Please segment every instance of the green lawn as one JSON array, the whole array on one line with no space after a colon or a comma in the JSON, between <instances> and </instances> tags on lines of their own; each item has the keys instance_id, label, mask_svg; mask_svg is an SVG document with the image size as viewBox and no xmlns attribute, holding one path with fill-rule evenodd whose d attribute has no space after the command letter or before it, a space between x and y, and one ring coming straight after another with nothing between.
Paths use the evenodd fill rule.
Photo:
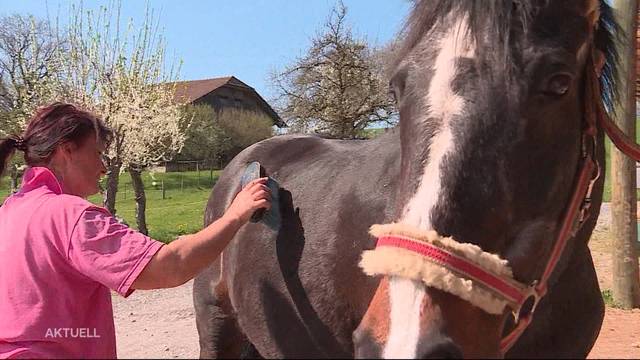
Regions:
<instances>
[{"instance_id":1,"label":"green lawn","mask_svg":"<svg viewBox=\"0 0 640 360\"><path fill-rule=\"evenodd\" d=\"M179 235L192 233L201 229L203 225L204 208L208 199L211 189L219 177L219 171L214 171L212 178L210 171L201 171L198 181L198 172L168 173L154 173L158 185L154 187L149 172L143 173L143 181L145 185L147 200L147 224L151 237L166 243L172 241ZM135 228L135 203L129 174L125 173L120 176L120 182L116 205L117 215L121 217L131 226ZM0 186L0 202L8 195L8 179L4 178ZM99 194L88 199L95 204L102 205L102 200ZM166 198L162 199L161 181L164 181Z\"/></svg>"}]
</instances>

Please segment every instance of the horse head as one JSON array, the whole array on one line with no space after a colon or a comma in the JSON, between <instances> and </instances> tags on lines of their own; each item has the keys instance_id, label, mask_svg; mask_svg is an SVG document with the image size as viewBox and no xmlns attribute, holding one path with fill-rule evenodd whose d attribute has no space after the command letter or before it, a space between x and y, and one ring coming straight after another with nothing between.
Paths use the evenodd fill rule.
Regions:
<instances>
[{"instance_id":1,"label":"horse head","mask_svg":"<svg viewBox=\"0 0 640 360\"><path fill-rule=\"evenodd\" d=\"M591 103L604 101L610 105L615 67L612 10L603 0L527 0L497 1L435 0L417 2L408 20L390 84L399 109L402 154L395 224L381 225L372 231L379 239L390 234L415 246L416 237L448 256L459 257L512 284L535 284L543 275L562 226L580 172L585 146L585 120ZM466 271L462 277L456 267L443 269L436 254L427 263L401 249L381 248L379 242L377 252L364 256L361 264L367 273L384 275L360 325L353 334L356 356L395 358L468 357L492 357L505 355L500 342L513 323L510 301ZM570 242L554 270L560 272L573 248ZM592 75L598 85L597 97L591 99L587 90ZM595 186L601 194L602 177ZM601 143L590 150L601 152Z\"/></svg>"}]
</instances>

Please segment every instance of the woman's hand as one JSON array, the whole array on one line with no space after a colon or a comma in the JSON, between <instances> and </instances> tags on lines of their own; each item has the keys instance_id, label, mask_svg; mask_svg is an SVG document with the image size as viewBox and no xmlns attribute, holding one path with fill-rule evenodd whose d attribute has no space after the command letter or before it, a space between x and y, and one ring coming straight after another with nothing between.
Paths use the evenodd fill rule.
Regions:
<instances>
[{"instance_id":1,"label":"woman's hand","mask_svg":"<svg viewBox=\"0 0 640 360\"><path fill-rule=\"evenodd\" d=\"M193 278L219 256L237 232L239 228L247 222L255 211L262 208L271 209L271 193L269 188L265 185L268 178L261 178L248 183L237 195L223 216L209 225L204 229L194 234L182 236L168 245L162 246L133 283L131 288L138 289L146 289L165 288L178 286Z\"/></svg>"},{"instance_id":2,"label":"woman's hand","mask_svg":"<svg viewBox=\"0 0 640 360\"><path fill-rule=\"evenodd\" d=\"M232 219L238 220L240 224L245 224L256 210L263 208L268 210L271 206L271 190L266 185L267 177L254 180L247 184L237 195L223 216Z\"/></svg>"}]
</instances>

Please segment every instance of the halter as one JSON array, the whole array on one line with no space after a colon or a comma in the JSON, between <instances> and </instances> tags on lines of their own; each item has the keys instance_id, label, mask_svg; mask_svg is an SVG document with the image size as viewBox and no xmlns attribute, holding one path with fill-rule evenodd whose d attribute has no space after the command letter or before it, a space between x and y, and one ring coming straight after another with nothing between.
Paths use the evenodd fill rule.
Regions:
<instances>
[{"instance_id":1,"label":"halter","mask_svg":"<svg viewBox=\"0 0 640 360\"><path fill-rule=\"evenodd\" d=\"M535 311L541 299L546 295L548 282L562 255L569 239L575 236L590 215L593 188L601 173L601 167L596 158L598 125L603 128L617 148L636 161L640 161L640 146L626 136L608 116L601 101L600 86L592 52L586 68L585 112L581 137L581 157L573 191L550 255L541 277L530 284L523 284L515 279L506 261L493 254L485 252L475 245L457 242L449 238L443 238L433 231L426 232L399 224L373 225L371 232L378 240L375 250L364 251L360 265L368 275L391 275L419 280L428 285L456 295L493 314L502 314L506 306L512 310L515 327L500 341L500 351L504 354L514 345L531 322ZM589 99L595 99L591 105Z\"/></svg>"}]
</instances>

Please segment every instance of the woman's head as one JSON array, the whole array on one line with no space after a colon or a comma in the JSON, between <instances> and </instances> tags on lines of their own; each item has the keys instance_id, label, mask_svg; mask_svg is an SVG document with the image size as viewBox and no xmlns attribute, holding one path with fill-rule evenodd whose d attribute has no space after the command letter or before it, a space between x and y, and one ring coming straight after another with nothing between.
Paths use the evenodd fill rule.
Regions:
<instances>
[{"instance_id":1,"label":"woman's head","mask_svg":"<svg viewBox=\"0 0 640 360\"><path fill-rule=\"evenodd\" d=\"M105 170L100 157L112 139L112 133L99 118L89 112L82 110L71 104L55 103L39 109L27 125L25 132L21 135L13 135L0 141L0 174L3 172L12 154L17 150L23 151L26 163L30 166L42 166L51 169L62 183L64 192L84 197L98 192L97 182Z\"/></svg>"}]
</instances>

